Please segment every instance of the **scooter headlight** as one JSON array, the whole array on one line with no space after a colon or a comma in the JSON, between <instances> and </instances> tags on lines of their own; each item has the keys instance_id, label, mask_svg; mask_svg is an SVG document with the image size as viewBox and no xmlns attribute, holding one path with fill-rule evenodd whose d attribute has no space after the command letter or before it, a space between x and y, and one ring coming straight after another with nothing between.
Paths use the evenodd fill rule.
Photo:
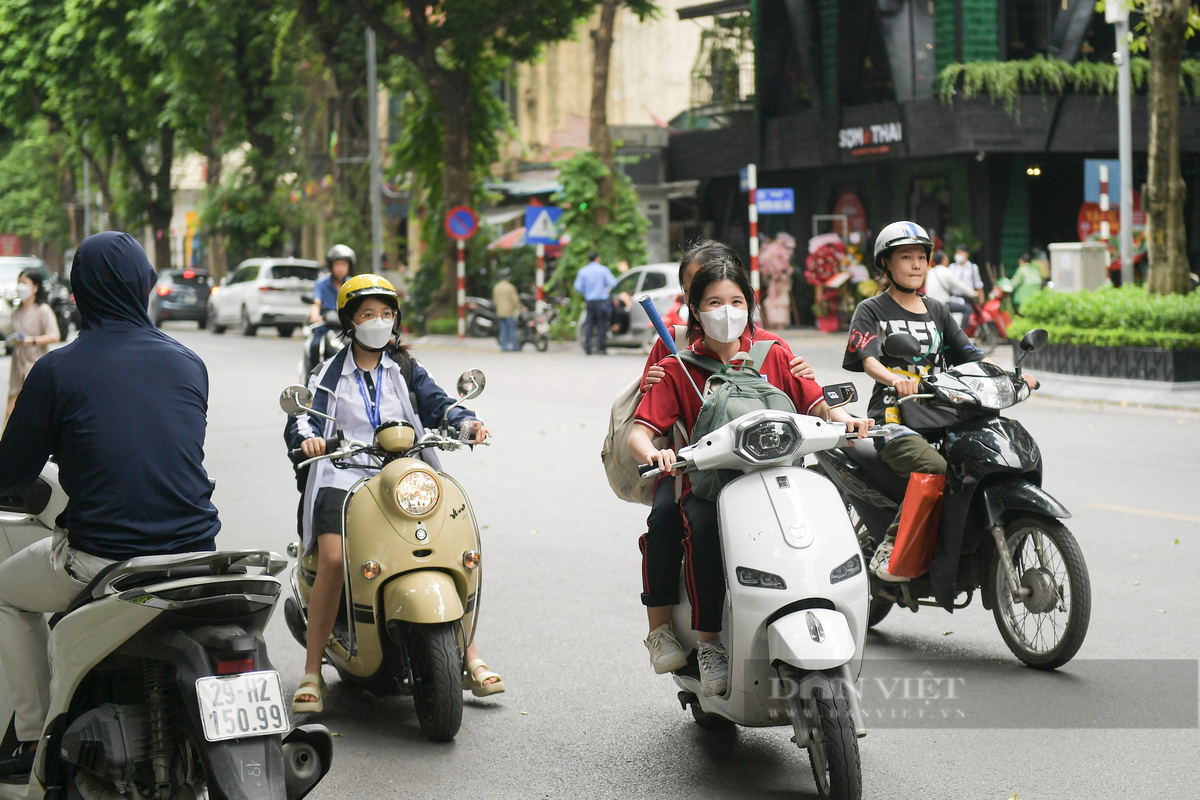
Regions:
<instances>
[{"instance_id":1,"label":"scooter headlight","mask_svg":"<svg viewBox=\"0 0 1200 800\"><path fill-rule=\"evenodd\" d=\"M1017 402L1017 394L1011 379L1006 375L991 377L960 377L960 381L971 390L980 405L985 408L996 410L1004 409L1013 405Z\"/></svg>"},{"instance_id":2,"label":"scooter headlight","mask_svg":"<svg viewBox=\"0 0 1200 800\"><path fill-rule=\"evenodd\" d=\"M410 516L419 517L429 513L436 505L439 499L440 491L438 483L434 476L423 470L413 470L405 475L398 483L396 489L396 497L397 503L402 511Z\"/></svg>"},{"instance_id":3,"label":"scooter headlight","mask_svg":"<svg viewBox=\"0 0 1200 800\"><path fill-rule=\"evenodd\" d=\"M802 439L799 431L791 420L779 419L766 419L749 425L738 431L736 451L747 459L759 462L771 462L786 459L799 449Z\"/></svg>"},{"instance_id":4,"label":"scooter headlight","mask_svg":"<svg viewBox=\"0 0 1200 800\"><path fill-rule=\"evenodd\" d=\"M786 590L787 586L785 580L780 576L755 569L739 566L735 570L739 583L744 586L782 590Z\"/></svg>"},{"instance_id":5,"label":"scooter headlight","mask_svg":"<svg viewBox=\"0 0 1200 800\"><path fill-rule=\"evenodd\" d=\"M863 568L862 560L859 554L856 554L830 572L830 584L836 584L861 573Z\"/></svg>"}]
</instances>

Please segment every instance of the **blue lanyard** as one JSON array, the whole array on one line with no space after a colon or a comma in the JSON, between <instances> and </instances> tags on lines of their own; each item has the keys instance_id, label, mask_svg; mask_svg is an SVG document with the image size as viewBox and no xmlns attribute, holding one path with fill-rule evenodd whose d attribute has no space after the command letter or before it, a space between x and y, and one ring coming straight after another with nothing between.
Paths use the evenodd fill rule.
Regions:
<instances>
[{"instance_id":1,"label":"blue lanyard","mask_svg":"<svg viewBox=\"0 0 1200 800\"><path fill-rule=\"evenodd\" d=\"M377 370L375 382L375 401L373 406L362 378L362 371L354 370L367 415L368 421L374 430L380 426L380 410L382 390L382 363Z\"/></svg>"}]
</instances>

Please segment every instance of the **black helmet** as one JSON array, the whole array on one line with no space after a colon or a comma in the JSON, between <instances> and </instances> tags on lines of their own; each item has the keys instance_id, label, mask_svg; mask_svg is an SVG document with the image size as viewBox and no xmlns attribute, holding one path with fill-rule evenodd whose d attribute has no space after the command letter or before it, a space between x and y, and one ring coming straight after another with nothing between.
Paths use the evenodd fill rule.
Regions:
<instances>
[{"instance_id":1,"label":"black helmet","mask_svg":"<svg viewBox=\"0 0 1200 800\"><path fill-rule=\"evenodd\" d=\"M349 247L342 244L335 244L328 251L326 257L326 267L331 270L334 262L338 260L346 260L349 264L351 273L355 267L356 259L356 253Z\"/></svg>"}]
</instances>

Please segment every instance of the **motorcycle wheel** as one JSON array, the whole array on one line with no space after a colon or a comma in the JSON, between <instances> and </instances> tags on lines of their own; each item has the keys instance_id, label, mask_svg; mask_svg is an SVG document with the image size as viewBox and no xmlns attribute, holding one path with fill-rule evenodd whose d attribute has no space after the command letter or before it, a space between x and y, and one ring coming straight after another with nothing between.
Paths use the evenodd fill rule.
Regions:
<instances>
[{"instance_id":1,"label":"motorcycle wheel","mask_svg":"<svg viewBox=\"0 0 1200 800\"><path fill-rule=\"evenodd\" d=\"M862 777L860 756L846 688L840 679L833 679L822 673L805 675L802 684L812 696L799 701L805 709L804 722L809 728L809 754L818 796L832 800L862 800Z\"/></svg>"},{"instance_id":2,"label":"motorcycle wheel","mask_svg":"<svg viewBox=\"0 0 1200 800\"><path fill-rule=\"evenodd\" d=\"M538 352L547 352L549 341L547 336L543 335L539 335L535 341L535 347Z\"/></svg>"},{"instance_id":3,"label":"motorcycle wheel","mask_svg":"<svg viewBox=\"0 0 1200 800\"><path fill-rule=\"evenodd\" d=\"M414 624L409 626L409 651L414 682L413 696L416 713L421 729L431 741L450 741L455 737L461 724L463 705L462 674L463 658L459 645L456 625L452 623Z\"/></svg>"},{"instance_id":4,"label":"motorcycle wheel","mask_svg":"<svg viewBox=\"0 0 1200 800\"><path fill-rule=\"evenodd\" d=\"M990 578L994 594L993 613L1000 634L1014 655L1029 666L1044 670L1056 669L1072 659L1083 643L1090 621L1090 577L1079 545L1069 530L1055 519L1041 516L1027 516L1014 519L1006 526L1006 542L1022 586L1030 588L1032 593L1023 604L1014 603L1008 588L1004 570L999 558L994 559Z\"/></svg>"},{"instance_id":5,"label":"motorcycle wheel","mask_svg":"<svg viewBox=\"0 0 1200 800\"><path fill-rule=\"evenodd\" d=\"M1000 337L994 323L988 322L984 322L980 327L975 338L975 345L986 355L990 355L995 349L999 343Z\"/></svg>"},{"instance_id":6,"label":"motorcycle wheel","mask_svg":"<svg viewBox=\"0 0 1200 800\"><path fill-rule=\"evenodd\" d=\"M474 338L485 338L494 334L491 327L485 325L480 316L477 314L471 317L467 325L467 335Z\"/></svg>"}]
</instances>

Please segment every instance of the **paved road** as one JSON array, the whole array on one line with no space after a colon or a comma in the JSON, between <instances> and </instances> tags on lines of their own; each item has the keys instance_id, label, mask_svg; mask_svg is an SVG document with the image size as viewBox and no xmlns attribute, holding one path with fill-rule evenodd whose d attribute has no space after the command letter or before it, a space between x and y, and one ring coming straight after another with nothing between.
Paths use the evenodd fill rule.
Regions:
<instances>
[{"instance_id":1,"label":"paved road","mask_svg":"<svg viewBox=\"0 0 1200 800\"><path fill-rule=\"evenodd\" d=\"M640 370L641 355L585 358L573 350L500 355L483 342L417 344L416 354L447 387L465 367L480 367L488 374L488 390L472 404L496 433L494 447L445 457L445 466L468 487L483 530L488 585L479 637L482 655L504 676L509 691L492 700L467 700L462 730L452 745L424 741L408 698L377 698L340 688L330 669L331 693L322 721L338 734L334 771L313 797L815 798L807 756L794 748L786 728L704 732L677 705L672 681L652 674L642 643L646 620L640 605L637 536L643 529L644 509L619 502L609 493L598 456L612 396ZM952 615L939 610L895 611L868 639L868 655L878 658L922 657L974 664L963 691L1002 696L990 712L1010 727L903 729L875 726L861 744L866 797L950 798L1195 796L1200 770L1194 679L1189 693L1151 679L1154 663L1101 664L1103 659L1200 659L1198 564L1200 560L1200 415L1035 399L1013 410L1042 446L1047 468L1045 487L1076 513L1069 524L1081 541L1093 582L1092 626L1079 657L1055 676L1020 668L979 603ZM213 335L182 325L167 330L206 359L212 380L207 461L224 525L220 546L285 548L294 533L295 485L282 451L283 415L275 405L279 390L294 381L300 341ZM841 380L839 339L807 335L796 340L826 383ZM280 613L267 634L274 660L291 686L301 677L302 652L284 629ZM1190 730L1153 729L1174 716L1142 710L1163 697L1171 704L1190 703ZM1059 728L1068 717L1085 727Z\"/></svg>"}]
</instances>

